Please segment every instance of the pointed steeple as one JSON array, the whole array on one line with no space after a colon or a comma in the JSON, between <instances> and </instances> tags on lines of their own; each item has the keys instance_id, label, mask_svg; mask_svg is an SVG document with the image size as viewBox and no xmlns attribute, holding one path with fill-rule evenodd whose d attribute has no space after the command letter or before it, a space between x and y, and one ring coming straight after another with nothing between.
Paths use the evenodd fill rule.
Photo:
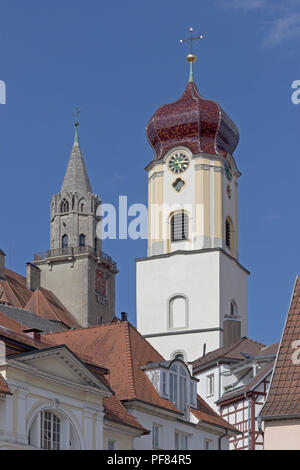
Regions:
<instances>
[{"instance_id":1,"label":"pointed steeple","mask_svg":"<svg viewBox=\"0 0 300 470\"><path fill-rule=\"evenodd\" d=\"M92 190L89 179L86 169L82 153L80 148L78 134L78 123L76 120L75 125L75 136L72 150L71 154L65 175L61 190L61 192L73 192L88 193L92 193Z\"/></svg>"}]
</instances>

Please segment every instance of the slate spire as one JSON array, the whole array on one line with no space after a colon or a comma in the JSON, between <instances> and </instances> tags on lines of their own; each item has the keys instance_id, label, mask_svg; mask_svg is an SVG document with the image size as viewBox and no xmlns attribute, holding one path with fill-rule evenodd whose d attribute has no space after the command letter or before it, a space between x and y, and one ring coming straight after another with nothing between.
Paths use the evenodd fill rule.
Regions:
<instances>
[{"instance_id":1,"label":"slate spire","mask_svg":"<svg viewBox=\"0 0 300 470\"><path fill-rule=\"evenodd\" d=\"M78 134L78 126L79 124L77 120L75 123L75 136L72 150L71 154L65 175L61 190L62 193L65 192L92 193L92 190L89 179L86 169L82 153L80 148Z\"/></svg>"}]
</instances>

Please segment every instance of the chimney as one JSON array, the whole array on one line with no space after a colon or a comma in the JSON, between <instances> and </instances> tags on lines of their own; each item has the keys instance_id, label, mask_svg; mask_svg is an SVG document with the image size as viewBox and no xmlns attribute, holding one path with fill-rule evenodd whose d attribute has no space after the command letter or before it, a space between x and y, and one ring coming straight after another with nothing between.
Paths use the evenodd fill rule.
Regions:
<instances>
[{"instance_id":1,"label":"chimney","mask_svg":"<svg viewBox=\"0 0 300 470\"><path fill-rule=\"evenodd\" d=\"M32 329L27 329L23 330L24 333L31 338L35 340L40 341L41 337L41 332L43 331L35 328L30 328Z\"/></svg>"},{"instance_id":2,"label":"chimney","mask_svg":"<svg viewBox=\"0 0 300 470\"><path fill-rule=\"evenodd\" d=\"M127 313L123 312L121 314L121 321L127 321Z\"/></svg>"},{"instance_id":3,"label":"chimney","mask_svg":"<svg viewBox=\"0 0 300 470\"><path fill-rule=\"evenodd\" d=\"M241 337L241 321L237 319L228 317L224 319L223 326L223 347L227 347L233 344L238 341Z\"/></svg>"},{"instance_id":4,"label":"chimney","mask_svg":"<svg viewBox=\"0 0 300 470\"><path fill-rule=\"evenodd\" d=\"M0 280L5 280L5 258L6 254L0 249Z\"/></svg>"},{"instance_id":5,"label":"chimney","mask_svg":"<svg viewBox=\"0 0 300 470\"><path fill-rule=\"evenodd\" d=\"M38 290L40 287L40 273L41 273L40 269L36 266L30 263L27 263L26 268L26 287L32 291Z\"/></svg>"}]
</instances>

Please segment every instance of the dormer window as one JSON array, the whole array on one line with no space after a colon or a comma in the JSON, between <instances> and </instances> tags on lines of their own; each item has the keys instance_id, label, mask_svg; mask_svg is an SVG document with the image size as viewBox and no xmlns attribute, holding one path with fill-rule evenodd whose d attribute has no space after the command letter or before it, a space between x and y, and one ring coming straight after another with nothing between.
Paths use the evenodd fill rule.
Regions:
<instances>
[{"instance_id":1,"label":"dormer window","mask_svg":"<svg viewBox=\"0 0 300 470\"><path fill-rule=\"evenodd\" d=\"M185 364L181 362L181 357L178 361L174 359L170 361L166 361L159 363L150 363L141 368L144 369L147 376L161 397L168 400L174 404L178 410L182 412L187 420L189 413L189 407L196 407L197 403L197 389L196 385L197 379L191 376L189 369Z\"/></svg>"}]
</instances>

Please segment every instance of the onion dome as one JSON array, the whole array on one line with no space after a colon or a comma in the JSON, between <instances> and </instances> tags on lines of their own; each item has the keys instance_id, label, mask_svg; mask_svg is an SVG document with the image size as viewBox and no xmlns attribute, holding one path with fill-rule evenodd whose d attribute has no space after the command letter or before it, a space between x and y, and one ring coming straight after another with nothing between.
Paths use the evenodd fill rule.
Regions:
<instances>
[{"instance_id":1,"label":"onion dome","mask_svg":"<svg viewBox=\"0 0 300 470\"><path fill-rule=\"evenodd\" d=\"M155 160L161 160L170 149L179 146L184 146L190 149L193 154L197 154L201 152L216 155L221 155L226 156L227 152L232 155L239 141L239 133L237 127L221 107L215 101L207 100L201 97L193 80L193 76L190 74L190 79L183 95L174 103L163 105L157 110L149 121L146 127L146 132L149 142L153 148L155 153Z\"/></svg>"}]
</instances>

